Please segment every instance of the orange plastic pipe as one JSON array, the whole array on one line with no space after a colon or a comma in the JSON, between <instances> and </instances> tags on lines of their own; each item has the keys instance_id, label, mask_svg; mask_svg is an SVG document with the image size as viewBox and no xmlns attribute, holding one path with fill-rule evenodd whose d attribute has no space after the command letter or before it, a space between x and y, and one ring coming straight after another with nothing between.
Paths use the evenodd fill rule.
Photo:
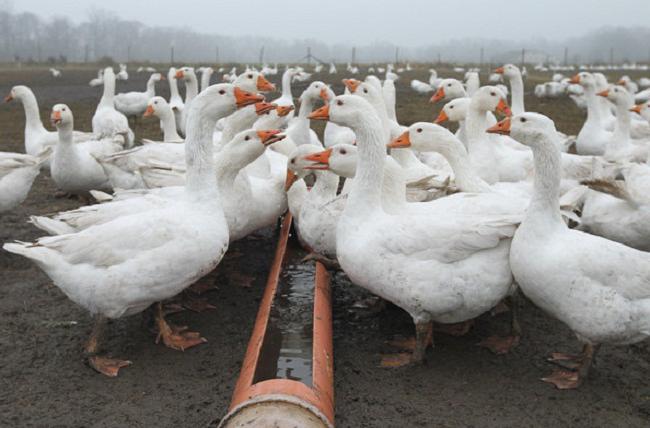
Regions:
<instances>
[{"instance_id":1,"label":"orange plastic pipe","mask_svg":"<svg viewBox=\"0 0 650 428\"><path fill-rule=\"evenodd\" d=\"M287 214L283 222L273 263L271 267L266 286L260 305L254 327L229 409L229 415L249 402L268 396L289 396L318 410L333 427L334 415L333 355L331 298L329 276L322 263L316 262L314 296L313 333L312 371L313 388L301 382L285 379L274 379L253 383L267 328L272 305L275 297L287 247L291 222L291 215Z\"/></svg>"}]
</instances>

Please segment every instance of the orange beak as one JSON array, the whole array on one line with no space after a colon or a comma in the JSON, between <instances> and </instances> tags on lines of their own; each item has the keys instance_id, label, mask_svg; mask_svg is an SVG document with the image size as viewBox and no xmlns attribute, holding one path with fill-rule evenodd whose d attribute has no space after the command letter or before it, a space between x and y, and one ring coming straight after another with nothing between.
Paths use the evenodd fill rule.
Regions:
<instances>
[{"instance_id":1,"label":"orange beak","mask_svg":"<svg viewBox=\"0 0 650 428\"><path fill-rule=\"evenodd\" d=\"M294 172L288 169L287 172L285 182L285 191L288 191L295 182L297 181L298 177Z\"/></svg>"},{"instance_id":2,"label":"orange beak","mask_svg":"<svg viewBox=\"0 0 650 428\"><path fill-rule=\"evenodd\" d=\"M61 122L61 112L59 111L53 111L51 114L51 120L52 124L57 124Z\"/></svg>"},{"instance_id":3,"label":"orange beak","mask_svg":"<svg viewBox=\"0 0 650 428\"><path fill-rule=\"evenodd\" d=\"M329 97L328 92L326 88L322 88L320 92L320 97L322 100L327 102L329 99Z\"/></svg>"},{"instance_id":4,"label":"orange beak","mask_svg":"<svg viewBox=\"0 0 650 428\"><path fill-rule=\"evenodd\" d=\"M441 100L445 98L445 92L443 88L441 86L431 98L430 101L432 103L436 103Z\"/></svg>"},{"instance_id":5,"label":"orange beak","mask_svg":"<svg viewBox=\"0 0 650 428\"><path fill-rule=\"evenodd\" d=\"M329 120L329 105L326 105L312 112L308 117L309 119L318 120Z\"/></svg>"},{"instance_id":6,"label":"orange beak","mask_svg":"<svg viewBox=\"0 0 650 428\"><path fill-rule=\"evenodd\" d=\"M8 95L4 97L4 101L6 102L10 102L15 98L10 94L8 94Z\"/></svg>"},{"instance_id":7,"label":"orange beak","mask_svg":"<svg viewBox=\"0 0 650 428\"><path fill-rule=\"evenodd\" d=\"M622 86L626 86L626 81L622 79L618 81L617 84L617 85Z\"/></svg>"},{"instance_id":8,"label":"orange beak","mask_svg":"<svg viewBox=\"0 0 650 428\"><path fill-rule=\"evenodd\" d=\"M496 108L496 111L504 115L504 116L508 117L512 116L512 112L506 101L503 99L501 99L498 104Z\"/></svg>"},{"instance_id":9,"label":"orange beak","mask_svg":"<svg viewBox=\"0 0 650 428\"><path fill-rule=\"evenodd\" d=\"M569 83L574 84L580 84L581 79L579 74L575 74L569 81Z\"/></svg>"},{"instance_id":10,"label":"orange beak","mask_svg":"<svg viewBox=\"0 0 650 428\"><path fill-rule=\"evenodd\" d=\"M439 114L437 118L435 119L434 123L438 124L443 123L449 120L448 116L447 115L443 109Z\"/></svg>"},{"instance_id":11,"label":"orange beak","mask_svg":"<svg viewBox=\"0 0 650 428\"><path fill-rule=\"evenodd\" d=\"M510 135L511 124L511 120L509 116L508 118L504 119L488 129L486 132L495 134L506 135Z\"/></svg>"},{"instance_id":12,"label":"orange beak","mask_svg":"<svg viewBox=\"0 0 650 428\"><path fill-rule=\"evenodd\" d=\"M261 91L267 92L268 91L273 91L276 89L275 85L268 81L264 76L260 74L257 79L256 85L258 90Z\"/></svg>"},{"instance_id":13,"label":"orange beak","mask_svg":"<svg viewBox=\"0 0 650 428\"><path fill-rule=\"evenodd\" d=\"M391 141L387 146L389 148L407 148L411 146L410 137L409 131L405 131L403 134L396 138Z\"/></svg>"},{"instance_id":14,"label":"orange beak","mask_svg":"<svg viewBox=\"0 0 650 428\"><path fill-rule=\"evenodd\" d=\"M499 67L495 69L495 73L500 74L504 74L504 67Z\"/></svg>"},{"instance_id":15,"label":"orange beak","mask_svg":"<svg viewBox=\"0 0 650 428\"><path fill-rule=\"evenodd\" d=\"M236 100L236 104L238 108L244 107L264 100L264 96L258 94L254 94L240 89L239 87L235 87L234 91L234 95Z\"/></svg>"},{"instance_id":16,"label":"orange beak","mask_svg":"<svg viewBox=\"0 0 650 428\"><path fill-rule=\"evenodd\" d=\"M276 142L280 141L285 138L285 135L280 135L281 130L263 130L259 131L256 131L263 145L267 146Z\"/></svg>"},{"instance_id":17,"label":"orange beak","mask_svg":"<svg viewBox=\"0 0 650 428\"><path fill-rule=\"evenodd\" d=\"M294 110L294 106L290 105L286 105L288 106L278 106L276 107L277 113L279 117L283 117L287 116L290 112Z\"/></svg>"},{"instance_id":18,"label":"orange beak","mask_svg":"<svg viewBox=\"0 0 650 428\"><path fill-rule=\"evenodd\" d=\"M355 79L343 79L343 82L350 92L351 93L355 93L358 87L361 83L361 82Z\"/></svg>"},{"instance_id":19,"label":"orange beak","mask_svg":"<svg viewBox=\"0 0 650 428\"><path fill-rule=\"evenodd\" d=\"M148 117L153 115L154 114L154 110L152 106L153 105L148 105L143 115L143 117Z\"/></svg>"},{"instance_id":20,"label":"orange beak","mask_svg":"<svg viewBox=\"0 0 650 428\"><path fill-rule=\"evenodd\" d=\"M310 165L305 169L318 170L327 170L329 165L329 159L332 152L332 148L329 148L324 151L308 155L304 157L304 159L315 163L314 165Z\"/></svg>"},{"instance_id":21,"label":"orange beak","mask_svg":"<svg viewBox=\"0 0 650 428\"><path fill-rule=\"evenodd\" d=\"M643 104L638 104L640 105L636 105L628 111L633 112L634 112L638 114L641 114L641 109L642 111Z\"/></svg>"},{"instance_id":22,"label":"orange beak","mask_svg":"<svg viewBox=\"0 0 650 428\"><path fill-rule=\"evenodd\" d=\"M263 101L255 104L255 108L256 112L257 115L261 115L267 113L276 108L275 104Z\"/></svg>"},{"instance_id":23,"label":"orange beak","mask_svg":"<svg viewBox=\"0 0 650 428\"><path fill-rule=\"evenodd\" d=\"M177 70L175 74L175 78L177 79L181 79L184 78L184 72L181 70Z\"/></svg>"},{"instance_id":24,"label":"orange beak","mask_svg":"<svg viewBox=\"0 0 650 428\"><path fill-rule=\"evenodd\" d=\"M599 96L603 97L607 98L609 94L609 90L605 90L596 94Z\"/></svg>"}]
</instances>

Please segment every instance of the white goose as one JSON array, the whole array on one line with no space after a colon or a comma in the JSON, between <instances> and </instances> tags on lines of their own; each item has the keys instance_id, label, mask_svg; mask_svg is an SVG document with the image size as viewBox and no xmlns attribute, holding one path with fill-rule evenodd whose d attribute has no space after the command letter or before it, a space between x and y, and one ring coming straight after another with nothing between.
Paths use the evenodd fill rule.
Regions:
<instances>
[{"instance_id":1,"label":"white goose","mask_svg":"<svg viewBox=\"0 0 650 428\"><path fill-rule=\"evenodd\" d=\"M644 161L648 158L648 141L631 140L631 130L632 114L629 110L634 107L634 100L631 94L622 86L615 86L610 89L598 93L597 95L605 98L612 102L616 107L616 126L614 132L605 147L604 158L610 161L622 162L627 161L635 161L639 162Z\"/></svg>"},{"instance_id":2,"label":"white goose","mask_svg":"<svg viewBox=\"0 0 650 428\"><path fill-rule=\"evenodd\" d=\"M163 97L155 96L148 101L147 106L142 117L156 116L160 121L161 128L163 135L163 142L168 143L181 143L185 140L178 134L173 110L167 101Z\"/></svg>"},{"instance_id":3,"label":"white goose","mask_svg":"<svg viewBox=\"0 0 650 428\"><path fill-rule=\"evenodd\" d=\"M52 147L47 147L37 156L33 156L26 154L4 152L0 152L0 213L8 211L14 208L23 202L26 198L32 186L33 182L40 172L41 166L50 156L52 152Z\"/></svg>"},{"instance_id":4,"label":"white goose","mask_svg":"<svg viewBox=\"0 0 650 428\"><path fill-rule=\"evenodd\" d=\"M60 190L67 193L82 195L86 195L92 190L110 190L111 186L105 173L97 158L122 150L122 140L120 136L76 143L73 140L73 131L74 125L72 112L66 104L57 104L52 108L51 119L58 131L59 141L55 148L51 163L51 175Z\"/></svg>"},{"instance_id":5,"label":"white goose","mask_svg":"<svg viewBox=\"0 0 650 428\"><path fill-rule=\"evenodd\" d=\"M128 117L134 117L136 118L144 113L147 107L149 100L155 96L155 83L165 79L160 73L153 73L147 81L146 91L142 92L132 91L134 92L120 93L114 96L114 103L116 110Z\"/></svg>"},{"instance_id":6,"label":"white goose","mask_svg":"<svg viewBox=\"0 0 650 428\"><path fill-rule=\"evenodd\" d=\"M508 263L509 243L517 221L503 216L489 216L486 211L479 215L463 213L482 196L478 195L467 200L460 194L437 200L433 203L408 205L429 205L419 214L407 211L389 215L381 207L382 164L386 150L382 124L373 107L359 96L341 95L311 115L312 119L328 119L351 128L358 137L359 159L355 179L337 228L337 257L340 265L353 282L392 302L406 310L412 317L416 325L416 346L413 355L399 357L394 365L423 360L428 340L432 337L431 321L447 323L461 322L475 317L491 308L512 291L512 280ZM480 282L475 282L479 271Z\"/></svg>"},{"instance_id":7,"label":"white goose","mask_svg":"<svg viewBox=\"0 0 650 428\"><path fill-rule=\"evenodd\" d=\"M97 77L90 80L89 82L89 86L94 87L98 86L103 85L103 77L104 69L99 69L97 75Z\"/></svg>"},{"instance_id":8,"label":"white goose","mask_svg":"<svg viewBox=\"0 0 650 428\"><path fill-rule=\"evenodd\" d=\"M46 129L41 121L38 104L35 96L31 89L26 86L19 85L13 87L5 98L5 102L10 102L13 100L20 102L23 106L25 114L25 152L30 155L36 157L48 147L54 147L58 141L58 135L56 131L53 132ZM94 134L85 132L75 131L73 137L75 141L84 141L92 138ZM42 164L49 165L49 159Z\"/></svg>"},{"instance_id":9,"label":"white goose","mask_svg":"<svg viewBox=\"0 0 650 428\"><path fill-rule=\"evenodd\" d=\"M523 221L513 238L510 259L513 274L522 291L535 304L567 325L584 345L582 355L553 354L552 360L564 365L573 367L575 371L560 370L543 379L562 389L578 387L587 374L596 351L601 343L620 345L635 343L650 336L650 255L615 242L568 228L562 220L559 211L560 153L553 142L554 125L551 120L539 114L525 113L492 127L491 131L510 135L533 150L535 161L535 182L534 195Z\"/></svg>"},{"instance_id":10,"label":"white goose","mask_svg":"<svg viewBox=\"0 0 650 428\"><path fill-rule=\"evenodd\" d=\"M134 142L134 136L133 132L130 128L126 116L115 109L114 103L115 93L115 75L111 67L107 67L104 71L104 86L103 93L92 120L92 124L93 132L97 138L111 138L118 134L123 137L127 147L132 147Z\"/></svg>"},{"instance_id":11,"label":"white goose","mask_svg":"<svg viewBox=\"0 0 650 428\"><path fill-rule=\"evenodd\" d=\"M38 239L35 243L13 243L4 245L5 250L22 255L33 260L69 298L97 317L96 326L85 349L92 367L109 376L116 376L120 368L131 363L124 361L97 356L99 334L106 318L117 318L141 312L153 303L172 297L215 268L228 247L228 229L217 188L212 157L211 134L217 119L233 112L236 107L236 98L231 85L215 85L198 97L189 110L187 144L188 177L184 192L177 198L147 211L137 211L76 233ZM159 335L167 346L177 349L184 349L205 342L198 334L173 328L165 321L160 304L157 315Z\"/></svg>"}]
</instances>

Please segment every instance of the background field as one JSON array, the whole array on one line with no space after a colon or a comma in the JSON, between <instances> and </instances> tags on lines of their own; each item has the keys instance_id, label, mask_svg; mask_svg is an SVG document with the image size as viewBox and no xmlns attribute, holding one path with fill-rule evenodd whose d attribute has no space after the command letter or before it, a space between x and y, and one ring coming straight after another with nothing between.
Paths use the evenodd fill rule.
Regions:
<instances>
[{"instance_id":1,"label":"background field","mask_svg":"<svg viewBox=\"0 0 650 428\"><path fill-rule=\"evenodd\" d=\"M200 331L209 343L182 353L157 345L139 315L116 321L108 328L106 348L111 354L134 361L117 379L107 379L90 370L82 361L81 348L92 324L88 314L69 301L38 268L20 257L0 252L0 416L0 426L201 426L225 414L247 344L275 244L275 230L266 230L233 245L219 268L204 280L218 284L218 290L209 294L209 301L218 309L198 314L187 312L173 316L174 321ZM524 301L522 311L523 338L520 346L507 356L495 356L475 345L489 334L507 331L508 315L482 316L468 335L460 338L439 335L425 365L397 370L378 369L379 353L389 350L383 342L395 335L409 335L413 328L409 317L395 306L375 316L363 318L350 309L352 301L365 294L338 273L334 280L336 409L338 427L447 427L646 426L650 425L649 345L644 343L624 348L603 347L587 383L577 391L561 392L538 380L554 368L544 360L551 351L578 351L578 344L566 328ZM74 111L76 129L87 130L102 89L86 85L97 74L94 66L70 66L63 69L63 77L54 80L45 68L16 68L0 66L0 94L5 95L15 83L32 87L40 103L41 117L46 118L53 103L64 102ZM53 181L43 173L37 180L26 203L0 218L0 241L30 240L42 234L26 222L29 215L50 213L79 206L76 200L55 199ZM414 93L408 85L412 77L427 81L429 67L424 65L403 74L397 84L397 115L402 124L434 119L442 105L428 105L428 97ZM550 73L530 75L526 83L526 107L550 116L562 132L576 134L585 118L569 99L539 101L532 96L533 84L550 79ZM23 152L24 119L22 107L14 103L0 106L0 142L2 150ZM117 91L143 90L148 74L139 74L130 66L130 81L117 83ZM159 138L156 120L140 121L136 137ZM345 72L337 75L317 74L311 77L333 84L335 92L340 93ZM443 67L437 70L442 77L462 77ZM165 81L156 91L167 98L168 87ZM307 83L293 85L296 98ZM269 78L279 86L280 75Z\"/></svg>"}]
</instances>

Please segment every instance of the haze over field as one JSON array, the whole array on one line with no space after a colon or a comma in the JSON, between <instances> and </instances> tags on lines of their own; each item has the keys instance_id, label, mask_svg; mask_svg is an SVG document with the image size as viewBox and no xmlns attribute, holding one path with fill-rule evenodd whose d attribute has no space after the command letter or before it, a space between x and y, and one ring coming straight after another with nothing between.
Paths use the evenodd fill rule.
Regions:
<instances>
[{"instance_id":1,"label":"haze over field","mask_svg":"<svg viewBox=\"0 0 650 428\"><path fill-rule=\"evenodd\" d=\"M259 0L218 2L203 0L180 3L170 0L159 0L154 3L116 0L108 4L96 0L84 1L82 7L75 1L22 0L18 2L0 1L0 60L7 61L16 57L39 60L62 55L73 61L93 60L107 55L120 60L169 61L173 45L177 61L221 61L258 62L264 46L263 61L295 62L301 59L310 45L315 56L325 61L350 61L352 46L356 46L356 61L365 62L393 60L398 46L400 60L429 61L480 61L482 48L484 62L498 62L520 56L519 51L525 47L531 61L546 60L563 61L566 46L569 62L608 61L613 50L613 61L649 61L650 53L647 43L650 38L650 3L646 0L624 0L604 5L589 0L563 1L492 1L470 0L460 3L436 3L420 0L405 0L396 5L385 6L369 0L321 3L290 0L274 4Z\"/></svg>"}]
</instances>

